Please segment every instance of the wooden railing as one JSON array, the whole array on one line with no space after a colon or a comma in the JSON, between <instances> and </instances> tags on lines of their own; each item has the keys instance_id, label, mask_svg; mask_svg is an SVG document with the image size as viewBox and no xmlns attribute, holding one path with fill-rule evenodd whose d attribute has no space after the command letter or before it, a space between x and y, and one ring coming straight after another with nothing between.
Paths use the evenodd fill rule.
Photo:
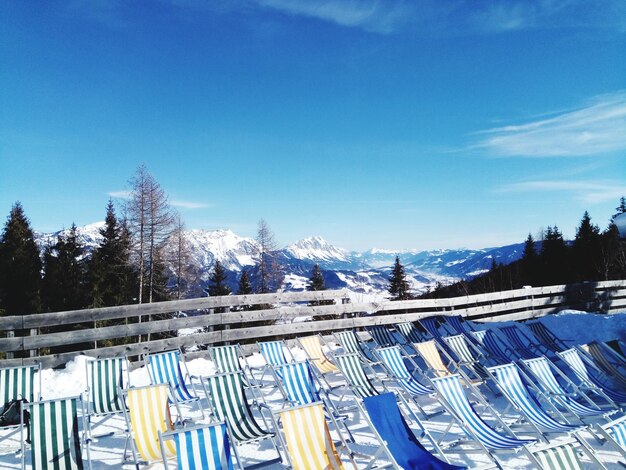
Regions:
<instances>
[{"instance_id":1,"label":"wooden railing","mask_svg":"<svg viewBox=\"0 0 626 470\"><path fill-rule=\"evenodd\" d=\"M522 289L453 298L373 302L350 302L349 292L345 290L302 292L213 297L94 309L13 316L0 318L0 330L5 334L0 339L0 353L6 358L0 360L0 367L37 362L47 367L63 364L79 354L101 357L116 355L138 356L150 352L227 342L249 342L266 337L283 337L415 320L437 314L462 316L468 319L484 321L527 320L569 308L598 312L626 310L626 280ZM150 335L192 328L196 333L153 340ZM78 352L50 353L51 348L66 347L73 344L85 347ZM93 324L93 328L59 331L64 326L77 325ZM106 340L124 341L125 337L127 344L99 347ZM108 326L98 325L106 320L119 320ZM333 304L312 306L308 303L322 301Z\"/></svg>"}]
</instances>

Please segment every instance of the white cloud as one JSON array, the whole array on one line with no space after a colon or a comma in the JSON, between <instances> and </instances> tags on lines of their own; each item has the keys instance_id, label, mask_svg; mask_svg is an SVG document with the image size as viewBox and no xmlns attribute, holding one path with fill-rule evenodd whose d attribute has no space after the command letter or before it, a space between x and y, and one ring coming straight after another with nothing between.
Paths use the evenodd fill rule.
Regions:
<instances>
[{"instance_id":1,"label":"white cloud","mask_svg":"<svg viewBox=\"0 0 626 470\"><path fill-rule=\"evenodd\" d=\"M536 180L503 185L497 189L501 192L536 192L540 191L563 192L569 193L572 197L582 202L592 204L618 200L621 197L626 193L626 185L615 182L587 181L551 180Z\"/></svg>"},{"instance_id":2,"label":"white cloud","mask_svg":"<svg viewBox=\"0 0 626 470\"><path fill-rule=\"evenodd\" d=\"M209 204L193 202L189 201L177 200L172 200L171 203L172 206L187 209L200 209L210 207L210 205Z\"/></svg>"},{"instance_id":3,"label":"white cloud","mask_svg":"<svg viewBox=\"0 0 626 470\"><path fill-rule=\"evenodd\" d=\"M274 9L292 15L311 17L349 27L355 27L370 31L381 33L389 33L394 31L408 20L412 10L404 0L305 0L254 0L259 6Z\"/></svg>"},{"instance_id":4,"label":"white cloud","mask_svg":"<svg viewBox=\"0 0 626 470\"><path fill-rule=\"evenodd\" d=\"M122 199L130 199L131 193L129 190L119 190L117 191L112 191L107 193L107 195L113 198Z\"/></svg>"},{"instance_id":5,"label":"white cloud","mask_svg":"<svg viewBox=\"0 0 626 470\"><path fill-rule=\"evenodd\" d=\"M554 157L581 156L597 155L626 149L626 90L617 93L598 96L585 106L574 110L560 113L553 117L522 124L495 128L481 132L484 137L471 148L482 150L493 156Z\"/></svg>"}]
</instances>

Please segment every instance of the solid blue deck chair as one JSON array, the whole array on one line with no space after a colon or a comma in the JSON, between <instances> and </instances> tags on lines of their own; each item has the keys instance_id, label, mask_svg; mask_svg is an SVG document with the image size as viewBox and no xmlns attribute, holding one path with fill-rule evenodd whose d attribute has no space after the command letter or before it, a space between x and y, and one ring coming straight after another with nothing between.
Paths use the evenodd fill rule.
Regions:
<instances>
[{"instance_id":1,"label":"solid blue deck chair","mask_svg":"<svg viewBox=\"0 0 626 470\"><path fill-rule=\"evenodd\" d=\"M395 467L410 470L426 469L435 470L453 470L465 468L453 465L439 459L429 452L418 440L401 413L393 393L389 392L380 395L364 398L363 403L367 412L364 416L368 419L382 446L392 460ZM441 456L446 459L442 452Z\"/></svg>"},{"instance_id":2,"label":"solid blue deck chair","mask_svg":"<svg viewBox=\"0 0 626 470\"><path fill-rule=\"evenodd\" d=\"M578 349L572 348L555 354L564 361L574 373L578 380L577 386L585 390L587 390L599 396L618 409L619 405L626 404L626 393L614 389L608 382L606 375L588 358L579 354Z\"/></svg>"},{"instance_id":3,"label":"solid blue deck chair","mask_svg":"<svg viewBox=\"0 0 626 470\"><path fill-rule=\"evenodd\" d=\"M533 428L537 431L542 438L548 443L545 433L567 433L581 428L580 426L572 425L567 422L554 406L550 409L562 417L565 423L561 423L548 414L536 397L532 394L527 385L529 381L524 382L518 368L514 363L492 367L488 369L500 389L513 407L520 411ZM541 396L541 392L535 388L537 395Z\"/></svg>"},{"instance_id":4,"label":"solid blue deck chair","mask_svg":"<svg viewBox=\"0 0 626 470\"><path fill-rule=\"evenodd\" d=\"M542 355L542 351L534 344L530 340L517 325L510 325L499 328L499 332L503 333L513 350L524 359L531 359Z\"/></svg>"},{"instance_id":5,"label":"solid blue deck chair","mask_svg":"<svg viewBox=\"0 0 626 470\"><path fill-rule=\"evenodd\" d=\"M243 469L236 447L231 445L232 439L227 425L224 421L211 424L188 427L173 431L163 433L159 432L159 437L165 470L169 470L168 455L165 448L165 440L173 439L176 447L177 465L177 470L195 470L199 469L222 470L234 470L235 466L239 470ZM233 453L235 458L233 463Z\"/></svg>"},{"instance_id":6,"label":"solid blue deck chair","mask_svg":"<svg viewBox=\"0 0 626 470\"><path fill-rule=\"evenodd\" d=\"M373 325L371 326L366 326L365 329L370 335L376 344L380 347L384 347L391 346L399 342L394 338L393 333L389 330L387 326L381 325Z\"/></svg>"},{"instance_id":7,"label":"solid blue deck chair","mask_svg":"<svg viewBox=\"0 0 626 470\"><path fill-rule=\"evenodd\" d=\"M578 418L600 415L606 412L601 409L583 393L551 362L544 356L538 358L520 361L536 379L541 387L548 396L565 409L568 410ZM557 375L568 386L569 390L564 389L557 379ZM587 404L580 403L577 399L583 399Z\"/></svg>"},{"instance_id":8,"label":"solid blue deck chair","mask_svg":"<svg viewBox=\"0 0 626 470\"><path fill-rule=\"evenodd\" d=\"M396 330L400 333L408 344L417 343L424 341L424 337L423 336L412 322L403 322L395 325Z\"/></svg>"},{"instance_id":9,"label":"solid blue deck chair","mask_svg":"<svg viewBox=\"0 0 626 470\"><path fill-rule=\"evenodd\" d=\"M507 425L494 413L495 417L501 426L509 432L511 436L498 432L479 416L470 402L461 383L461 376L456 374L431 380L440 395L440 399L451 415L460 425L467 435L473 438L473 443L477 444L496 463L495 451L518 450L537 441L534 439L523 439L517 438Z\"/></svg>"},{"instance_id":10,"label":"solid blue deck chair","mask_svg":"<svg viewBox=\"0 0 626 470\"><path fill-rule=\"evenodd\" d=\"M569 347L565 342L558 337L545 325L540 320L535 322L525 323L535 337L544 347L553 352L559 352L568 349Z\"/></svg>"},{"instance_id":11,"label":"solid blue deck chair","mask_svg":"<svg viewBox=\"0 0 626 470\"><path fill-rule=\"evenodd\" d=\"M184 403L195 402L203 417L204 417L204 411L200 405L200 400L185 364L179 350L173 350L160 353L148 354L144 359L153 385L160 384L170 384L170 403ZM193 393L189 391L185 382L185 376L188 376ZM183 374L181 366L181 359L185 370L185 374Z\"/></svg>"}]
</instances>

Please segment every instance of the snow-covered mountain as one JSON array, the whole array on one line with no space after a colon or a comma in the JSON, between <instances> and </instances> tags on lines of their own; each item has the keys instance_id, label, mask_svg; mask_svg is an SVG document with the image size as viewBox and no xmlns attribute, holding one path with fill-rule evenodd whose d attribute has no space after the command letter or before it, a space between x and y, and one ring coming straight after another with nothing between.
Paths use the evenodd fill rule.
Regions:
<instances>
[{"instance_id":1,"label":"snow-covered mountain","mask_svg":"<svg viewBox=\"0 0 626 470\"><path fill-rule=\"evenodd\" d=\"M521 257L524 244L519 244L478 250L460 249L432 250L428 251L404 250L399 251L372 249L362 252L350 252L332 245L320 236L313 236L294 243L279 251L280 262L285 272L284 289L289 290L302 290L306 288L307 280L314 265L318 264L323 269L327 288L346 288L358 293L384 295L396 254L405 267L408 280L415 292L423 292L437 283L447 284L461 279L475 276L490 269L494 259L499 263L507 264ZM255 267L259 256L259 247L254 239L239 236L230 230L190 230L185 232L191 253L191 263L199 269L201 287L205 287L209 274L216 259L226 268L231 287L235 290L241 270ZM103 239L98 230L104 225L100 222L77 228L79 239L85 245L87 257ZM68 233L68 229L57 232L37 235L37 240L42 250L47 244L54 243L61 233Z\"/></svg>"}]
</instances>

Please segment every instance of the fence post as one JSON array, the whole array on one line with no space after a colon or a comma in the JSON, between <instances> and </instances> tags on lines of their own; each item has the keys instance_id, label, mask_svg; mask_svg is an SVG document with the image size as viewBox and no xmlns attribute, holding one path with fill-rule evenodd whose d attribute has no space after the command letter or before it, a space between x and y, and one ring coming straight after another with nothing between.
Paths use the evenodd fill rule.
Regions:
<instances>
[{"instance_id":1,"label":"fence post","mask_svg":"<svg viewBox=\"0 0 626 470\"><path fill-rule=\"evenodd\" d=\"M231 325L230 324L227 324L223 325L224 330L230 330ZM231 310L232 309L228 306L226 307L224 307L224 313L230 312ZM223 344L227 345L230 345L230 341L227 341Z\"/></svg>"},{"instance_id":2,"label":"fence post","mask_svg":"<svg viewBox=\"0 0 626 470\"><path fill-rule=\"evenodd\" d=\"M14 338L15 336L15 331L13 330L8 330L7 333L7 337L10 338ZM14 357L14 353L12 352L6 352L6 358L9 359L13 359Z\"/></svg>"}]
</instances>

